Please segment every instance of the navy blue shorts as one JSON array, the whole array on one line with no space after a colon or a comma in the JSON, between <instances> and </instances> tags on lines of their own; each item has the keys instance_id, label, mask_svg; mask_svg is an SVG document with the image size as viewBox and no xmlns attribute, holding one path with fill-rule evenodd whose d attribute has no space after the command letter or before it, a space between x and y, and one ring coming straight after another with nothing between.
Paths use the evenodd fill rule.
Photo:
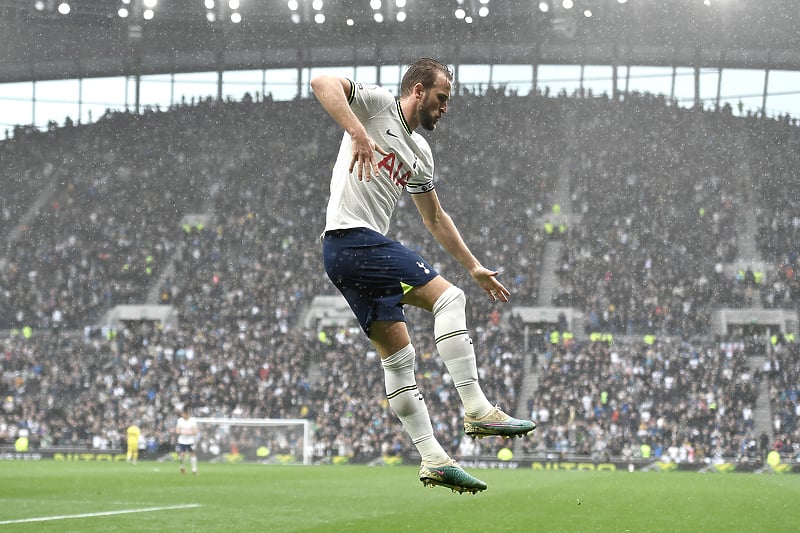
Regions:
<instances>
[{"instance_id":1,"label":"navy blue shorts","mask_svg":"<svg viewBox=\"0 0 800 533\"><path fill-rule=\"evenodd\" d=\"M176 451L179 453L193 453L194 451L193 444L182 444L178 443L176 446Z\"/></svg>"},{"instance_id":2,"label":"navy blue shorts","mask_svg":"<svg viewBox=\"0 0 800 533\"><path fill-rule=\"evenodd\" d=\"M363 330L369 336L370 326L373 321L404 321L403 305L399 302L409 290L427 283L439 275L430 264L413 251L375 231L364 228L347 229L327 231L323 238L323 254L326 273L348 302Z\"/></svg>"}]
</instances>

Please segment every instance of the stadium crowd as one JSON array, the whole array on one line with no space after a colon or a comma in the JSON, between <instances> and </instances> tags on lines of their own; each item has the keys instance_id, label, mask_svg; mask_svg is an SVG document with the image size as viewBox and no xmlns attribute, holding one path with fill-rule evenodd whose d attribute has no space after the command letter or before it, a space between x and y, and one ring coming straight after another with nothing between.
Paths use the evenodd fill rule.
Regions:
<instances>
[{"instance_id":1,"label":"stadium crowd","mask_svg":"<svg viewBox=\"0 0 800 533\"><path fill-rule=\"evenodd\" d=\"M315 422L316 454L367 460L384 455L407 455L411 447L386 402L378 361L360 330L344 327L320 331L302 329L302 314L314 296L335 291L323 274L317 240L323 224L330 169L341 131L310 102L246 98L241 102L205 101L142 114L109 113L95 124L18 135L0 144L8 191L1 199L4 258L0 257L0 326L11 334L2 338L0 441L12 442L19 428L29 428L35 446L74 445L117 448L128 423L138 420L153 452L168 450L179 407L189 404L200 416L309 418ZM797 309L797 205L776 185L750 194L733 179L742 169L741 142L756 146L750 165L789 184L797 151L785 154L774 146L797 146L798 131L781 121L733 118L729 113L680 109L659 98L638 94L616 103L606 98L522 96L499 89L462 91L431 141L437 163L437 189L475 253L500 270L516 305L537 305L546 232L541 223L552 204L564 159L569 170L572 205L581 220L567 228L555 303L577 307L588 317L586 331L659 334L659 343L647 345L618 336L613 343L581 341L542 345L533 370L522 365L527 349L520 325L472 285L470 278L430 239L408 199L393 224L392 236L419 247L437 268L468 293L469 321L478 352L482 383L489 399L514 410L522 397L540 426L524 450L604 456L640 454L644 441L659 455L749 457L754 439L752 413L760 378L747 372L748 345L745 338L714 339L708 319L713 306L747 306L758 290L767 303ZM408 313L418 357L418 380L442 443L459 455L495 454L503 442L464 440L458 399L438 356L424 315ZM765 357L777 441L788 455L798 454L796 344ZM759 245L775 267L756 288L725 273L719 266L737 258L736 219L754 201L760 212ZM113 331L103 326L106 311L120 303L165 303L178 309L178 325L141 321ZM522 391L522 377L531 370L539 373L539 390Z\"/></svg>"}]
</instances>

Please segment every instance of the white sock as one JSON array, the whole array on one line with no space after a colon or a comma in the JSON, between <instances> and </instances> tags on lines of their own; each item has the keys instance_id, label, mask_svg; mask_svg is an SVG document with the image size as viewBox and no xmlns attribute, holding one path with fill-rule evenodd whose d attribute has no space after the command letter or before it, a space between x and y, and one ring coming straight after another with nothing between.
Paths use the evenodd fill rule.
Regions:
<instances>
[{"instance_id":1,"label":"white sock","mask_svg":"<svg viewBox=\"0 0 800 533\"><path fill-rule=\"evenodd\" d=\"M190 460L192 473L193 472L197 472L197 458L194 456L192 456Z\"/></svg>"},{"instance_id":2,"label":"white sock","mask_svg":"<svg viewBox=\"0 0 800 533\"><path fill-rule=\"evenodd\" d=\"M452 285L438 298L433 307L435 342L439 353L453 379L454 384L464 406L466 415L478 418L486 415L493 407L484 394L479 384L475 352L466 325L466 316L465 311L466 299L462 289Z\"/></svg>"},{"instance_id":3,"label":"white sock","mask_svg":"<svg viewBox=\"0 0 800 533\"><path fill-rule=\"evenodd\" d=\"M434 466L443 464L450 458L433 435L433 430L428 411L422 395L418 390L414 373L415 351L412 344L410 344L382 361L384 372L387 396L389 404L402 423L405 430L420 454L424 463Z\"/></svg>"}]
</instances>

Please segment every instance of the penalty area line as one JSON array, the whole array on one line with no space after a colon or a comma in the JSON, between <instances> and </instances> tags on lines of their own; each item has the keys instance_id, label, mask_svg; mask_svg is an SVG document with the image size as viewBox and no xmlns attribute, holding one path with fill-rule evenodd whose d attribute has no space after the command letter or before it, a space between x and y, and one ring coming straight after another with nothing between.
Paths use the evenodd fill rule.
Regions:
<instances>
[{"instance_id":1,"label":"penalty area line","mask_svg":"<svg viewBox=\"0 0 800 533\"><path fill-rule=\"evenodd\" d=\"M82 518L89 518L118 515L127 514L151 512L197 508L202 506L199 504L184 504L180 505L153 507L149 507L137 509L128 509L112 511L88 513L69 515L62 515L39 517L0 521L0 525L6 525L37 522L41 522Z\"/></svg>"}]
</instances>

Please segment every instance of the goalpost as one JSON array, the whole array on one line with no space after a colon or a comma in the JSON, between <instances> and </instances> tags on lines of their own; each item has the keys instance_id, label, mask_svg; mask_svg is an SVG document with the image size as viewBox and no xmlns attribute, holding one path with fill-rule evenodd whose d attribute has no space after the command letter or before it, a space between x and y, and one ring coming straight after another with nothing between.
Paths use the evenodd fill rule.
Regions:
<instances>
[{"instance_id":1,"label":"goalpost","mask_svg":"<svg viewBox=\"0 0 800 533\"><path fill-rule=\"evenodd\" d=\"M283 456L281 457L294 456L302 460L302 464L308 465L312 463L313 448L311 426L311 421L306 419L279 419L196 417L196 419L201 428L201 439L199 445L203 452L215 455L222 455L235 452L247 460L265 460L269 457Z\"/></svg>"}]
</instances>

